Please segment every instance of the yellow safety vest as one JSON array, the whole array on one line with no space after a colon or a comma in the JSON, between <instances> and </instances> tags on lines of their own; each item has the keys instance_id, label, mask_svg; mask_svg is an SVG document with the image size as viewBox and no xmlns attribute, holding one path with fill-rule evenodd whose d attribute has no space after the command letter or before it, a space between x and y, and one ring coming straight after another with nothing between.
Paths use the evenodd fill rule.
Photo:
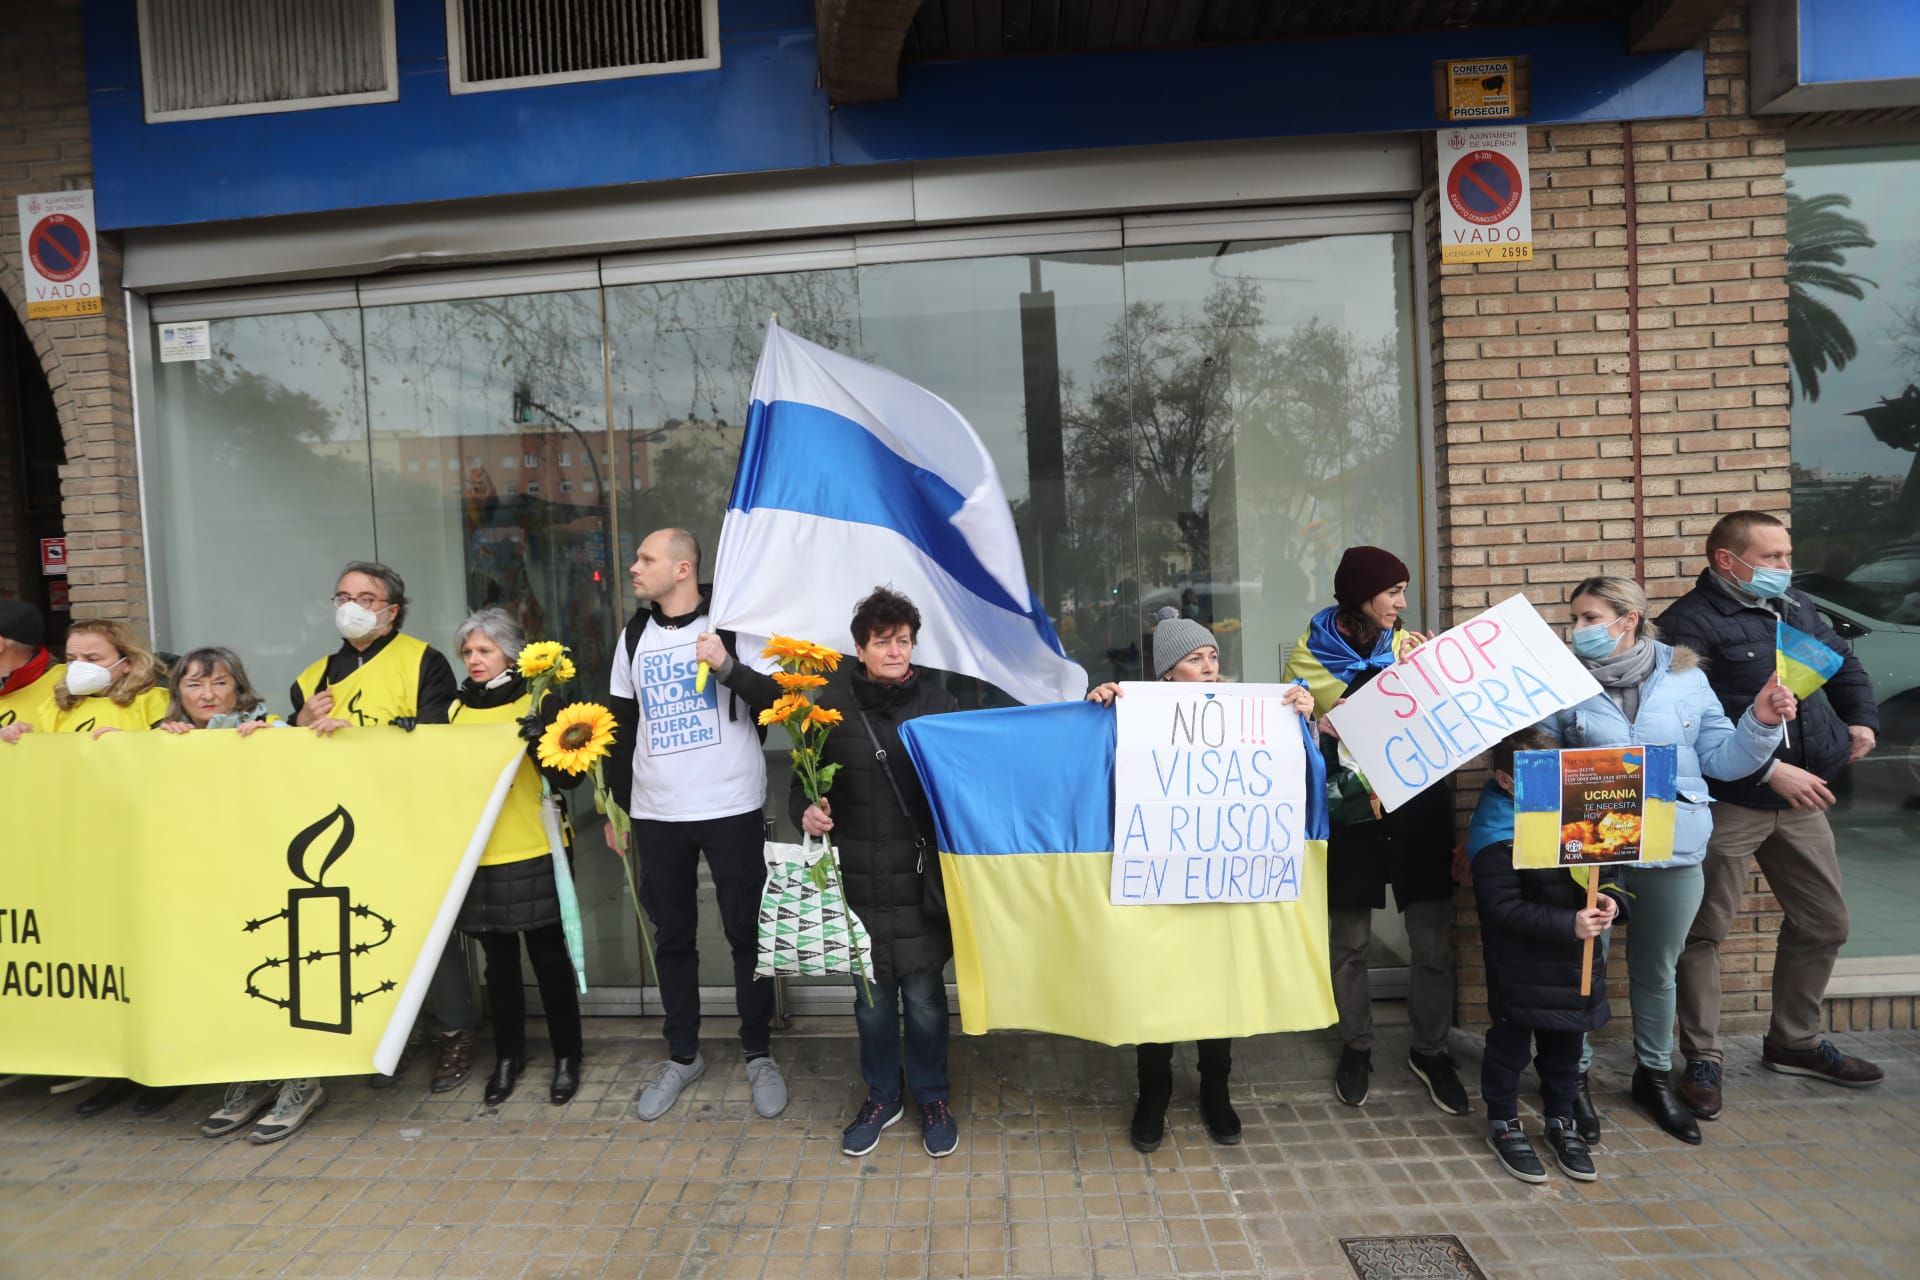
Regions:
<instances>
[{"instance_id":1,"label":"yellow safety vest","mask_svg":"<svg viewBox=\"0 0 1920 1280\"><path fill-rule=\"evenodd\" d=\"M169 703L169 694L165 689L154 687L142 692L124 707L103 694L85 697L64 711L54 707L51 729L55 732L90 733L103 728L113 728L125 731L140 731L149 729L164 717Z\"/></svg>"},{"instance_id":2,"label":"yellow safety vest","mask_svg":"<svg viewBox=\"0 0 1920 1280\"><path fill-rule=\"evenodd\" d=\"M418 713L420 666L428 645L406 634L395 634L377 655L328 687L334 696L332 716L358 726L382 725L397 717L415 717ZM332 655L310 665L296 680L305 702L317 693Z\"/></svg>"},{"instance_id":3,"label":"yellow safety vest","mask_svg":"<svg viewBox=\"0 0 1920 1280\"><path fill-rule=\"evenodd\" d=\"M542 792L541 780L533 763L523 756L480 862L482 866L502 865L548 855L549 845L540 816ZM469 707L456 699L449 712L449 722L455 724L484 724L512 722L528 714L531 708L531 696L524 694L512 702L485 708Z\"/></svg>"},{"instance_id":4,"label":"yellow safety vest","mask_svg":"<svg viewBox=\"0 0 1920 1280\"><path fill-rule=\"evenodd\" d=\"M54 687L65 677L65 664L51 664L37 680L10 694L0 695L0 729L18 722L24 723L39 731L51 730L57 706L54 700Z\"/></svg>"}]
</instances>

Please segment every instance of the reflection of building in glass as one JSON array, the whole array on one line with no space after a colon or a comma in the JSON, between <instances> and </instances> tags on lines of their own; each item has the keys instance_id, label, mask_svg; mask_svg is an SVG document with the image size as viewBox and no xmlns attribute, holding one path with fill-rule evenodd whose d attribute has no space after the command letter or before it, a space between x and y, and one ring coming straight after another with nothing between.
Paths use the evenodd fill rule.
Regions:
<instances>
[{"instance_id":1,"label":"reflection of building in glass","mask_svg":"<svg viewBox=\"0 0 1920 1280\"><path fill-rule=\"evenodd\" d=\"M315 454L356 461L371 454L375 468L451 495L474 497L540 497L555 505L600 510L607 489L646 492L675 467L723 471L729 483L745 429L727 424L675 419L651 430L615 429L612 449L598 446L592 458L573 433L560 426L547 424L449 436L401 430L375 430L368 441L329 442L314 447ZM604 432L590 431L587 438L597 446L604 444Z\"/></svg>"}]
</instances>

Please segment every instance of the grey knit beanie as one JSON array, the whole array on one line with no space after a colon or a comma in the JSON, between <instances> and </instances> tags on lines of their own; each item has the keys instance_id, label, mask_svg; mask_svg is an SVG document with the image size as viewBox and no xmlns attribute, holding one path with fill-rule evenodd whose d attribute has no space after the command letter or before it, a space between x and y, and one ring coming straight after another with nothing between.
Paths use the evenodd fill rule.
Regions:
<instances>
[{"instance_id":1,"label":"grey knit beanie","mask_svg":"<svg viewBox=\"0 0 1920 1280\"><path fill-rule=\"evenodd\" d=\"M1156 616L1157 624L1152 634L1155 679L1162 678L1173 666L1195 650L1204 646L1217 646L1216 638L1208 628L1198 621L1180 616L1179 611L1171 606L1161 608Z\"/></svg>"}]
</instances>

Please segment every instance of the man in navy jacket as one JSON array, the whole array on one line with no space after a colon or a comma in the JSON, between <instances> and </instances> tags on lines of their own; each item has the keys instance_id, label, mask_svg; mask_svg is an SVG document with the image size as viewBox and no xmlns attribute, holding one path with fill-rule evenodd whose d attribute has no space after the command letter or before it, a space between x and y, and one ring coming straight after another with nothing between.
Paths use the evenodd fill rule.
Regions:
<instances>
[{"instance_id":1,"label":"man in navy jacket","mask_svg":"<svg viewBox=\"0 0 1920 1280\"><path fill-rule=\"evenodd\" d=\"M1721 982L1719 952L1744 893L1751 858L1756 859L1783 911L1773 974L1771 1027L1763 1043L1763 1066L1855 1088L1879 1084L1883 1072L1874 1064L1842 1053L1820 1035L1822 998L1850 926L1828 809L1836 801L1829 785L1841 770L1873 749L1879 724L1875 699L1865 670L1804 594L1790 588L1792 537L1777 517L1745 510L1721 518L1707 537L1708 566L1694 588L1658 620L1664 639L1702 655L1711 685L1731 718L1742 715L1775 669L1776 624L1784 622L1844 655L1843 665L1820 692L1802 701L1795 726L1766 768L1738 782L1709 781L1715 801L1703 899L1677 967L1680 1042L1687 1064L1681 1095L1701 1119L1715 1119L1722 1108Z\"/></svg>"}]
</instances>

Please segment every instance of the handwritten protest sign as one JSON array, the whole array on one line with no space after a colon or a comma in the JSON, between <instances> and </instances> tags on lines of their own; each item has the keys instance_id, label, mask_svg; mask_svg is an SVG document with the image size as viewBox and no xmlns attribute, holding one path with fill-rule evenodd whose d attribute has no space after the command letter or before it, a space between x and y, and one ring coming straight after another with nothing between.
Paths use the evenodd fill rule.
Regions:
<instances>
[{"instance_id":1,"label":"handwritten protest sign","mask_svg":"<svg viewBox=\"0 0 1920 1280\"><path fill-rule=\"evenodd\" d=\"M1125 684L1116 705L1114 856L1110 891L1113 904L1288 901L1299 897L1300 859L1306 834L1305 745L1299 715L1281 700L1287 685L1212 685L1162 682Z\"/></svg>"},{"instance_id":2,"label":"handwritten protest sign","mask_svg":"<svg viewBox=\"0 0 1920 1280\"><path fill-rule=\"evenodd\" d=\"M1516 594L1409 653L1328 714L1341 740L1386 810L1394 810L1506 736L1600 692L1599 686L1524 597Z\"/></svg>"},{"instance_id":3,"label":"handwritten protest sign","mask_svg":"<svg viewBox=\"0 0 1920 1280\"><path fill-rule=\"evenodd\" d=\"M1664 860L1672 856L1676 815L1677 750L1672 744L1521 752L1516 754L1514 866L1540 868Z\"/></svg>"}]
</instances>

